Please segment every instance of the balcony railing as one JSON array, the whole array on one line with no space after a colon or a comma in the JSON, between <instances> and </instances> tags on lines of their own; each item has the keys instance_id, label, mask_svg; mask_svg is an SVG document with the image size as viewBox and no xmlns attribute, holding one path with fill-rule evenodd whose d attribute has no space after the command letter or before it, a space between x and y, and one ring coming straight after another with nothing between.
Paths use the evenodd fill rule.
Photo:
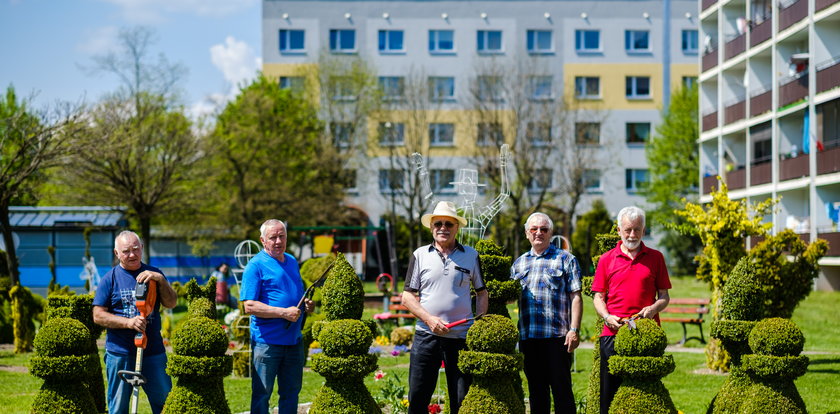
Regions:
<instances>
[{"instance_id":1,"label":"balcony railing","mask_svg":"<svg viewBox=\"0 0 840 414\"><path fill-rule=\"evenodd\" d=\"M740 168L736 170L731 171L726 174L726 184L730 190L745 188L746 184L746 168Z\"/></svg>"},{"instance_id":2,"label":"balcony railing","mask_svg":"<svg viewBox=\"0 0 840 414\"><path fill-rule=\"evenodd\" d=\"M818 233L816 238L824 239L829 243L829 247L826 256L840 256L840 232L827 232L825 233Z\"/></svg>"},{"instance_id":3,"label":"balcony railing","mask_svg":"<svg viewBox=\"0 0 840 414\"><path fill-rule=\"evenodd\" d=\"M750 184L753 186L768 183L772 181L772 163L769 161L754 165L750 168Z\"/></svg>"},{"instance_id":4,"label":"balcony railing","mask_svg":"<svg viewBox=\"0 0 840 414\"><path fill-rule=\"evenodd\" d=\"M728 60L742 53L746 50L746 34L741 34L725 43L725 59Z\"/></svg>"},{"instance_id":5,"label":"balcony railing","mask_svg":"<svg viewBox=\"0 0 840 414\"><path fill-rule=\"evenodd\" d=\"M819 11L824 9L839 1L840 1L840 0L815 0L815 11Z\"/></svg>"},{"instance_id":6,"label":"balcony railing","mask_svg":"<svg viewBox=\"0 0 840 414\"><path fill-rule=\"evenodd\" d=\"M718 111L713 112L705 115L703 115L702 121L702 128L704 132L716 128L718 125Z\"/></svg>"},{"instance_id":7,"label":"balcony railing","mask_svg":"<svg viewBox=\"0 0 840 414\"><path fill-rule=\"evenodd\" d=\"M779 26L778 31L780 32L801 20L808 14L808 0L797 0L797 1L781 9L779 16Z\"/></svg>"},{"instance_id":8,"label":"balcony railing","mask_svg":"<svg viewBox=\"0 0 840 414\"><path fill-rule=\"evenodd\" d=\"M765 20L755 26L751 29L750 40L750 47L754 47L771 38L772 34L772 16Z\"/></svg>"},{"instance_id":9,"label":"balcony railing","mask_svg":"<svg viewBox=\"0 0 840 414\"><path fill-rule=\"evenodd\" d=\"M750 116L753 117L762 114L771 110L772 104L772 90L767 90L762 92L760 91L750 97Z\"/></svg>"},{"instance_id":10,"label":"balcony railing","mask_svg":"<svg viewBox=\"0 0 840 414\"><path fill-rule=\"evenodd\" d=\"M832 148L817 153L817 174L826 174L840 171L840 146Z\"/></svg>"},{"instance_id":11,"label":"balcony railing","mask_svg":"<svg viewBox=\"0 0 840 414\"><path fill-rule=\"evenodd\" d=\"M779 171L779 180L782 181L800 178L809 175L809 156L806 154L802 154L794 158L789 158L780 160Z\"/></svg>"},{"instance_id":12,"label":"balcony railing","mask_svg":"<svg viewBox=\"0 0 840 414\"><path fill-rule=\"evenodd\" d=\"M790 104L798 101L804 98L808 95L808 83L809 77L807 71L793 76L786 78L780 80L781 87L779 89L779 107L783 107Z\"/></svg>"},{"instance_id":13,"label":"balcony railing","mask_svg":"<svg viewBox=\"0 0 840 414\"><path fill-rule=\"evenodd\" d=\"M706 10L717 2L717 0L702 0L701 5L701 10Z\"/></svg>"},{"instance_id":14,"label":"balcony railing","mask_svg":"<svg viewBox=\"0 0 840 414\"><path fill-rule=\"evenodd\" d=\"M816 92L818 93L826 91L834 88L840 86L840 57L836 57L821 63L816 66L817 73L816 78Z\"/></svg>"},{"instance_id":15,"label":"balcony railing","mask_svg":"<svg viewBox=\"0 0 840 414\"><path fill-rule=\"evenodd\" d=\"M702 56L702 70L707 71L713 68L717 65L718 57L718 53L717 49L710 50Z\"/></svg>"},{"instance_id":16,"label":"balcony railing","mask_svg":"<svg viewBox=\"0 0 840 414\"><path fill-rule=\"evenodd\" d=\"M744 119L745 115L746 107L746 102L744 98L739 98L739 100L734 101L729 105L725 107L724 116L724 124L730 124L736 121Z\"/></svg>"},{"instance_id":17,"label":"balcony railing","mask_svg":"<svg viewBox=\"0 0 840 414\"><path fill-rule=\"evenodd\" d=\"M702 182L703 190L703 194L711 194L712 190L718 188L717 178L716 174L715 175L707 176L703 177Z\"/></svg>"}]
</instances>

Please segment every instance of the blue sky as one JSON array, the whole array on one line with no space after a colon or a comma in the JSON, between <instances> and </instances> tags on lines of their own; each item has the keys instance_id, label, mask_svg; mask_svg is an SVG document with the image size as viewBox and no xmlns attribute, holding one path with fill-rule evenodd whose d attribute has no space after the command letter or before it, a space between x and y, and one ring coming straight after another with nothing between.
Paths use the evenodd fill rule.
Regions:
<instances>
[{"instance_id":1,"label":"blue sky","mask_svg":"<svg viewBox=\"0 0 840 414\"><path fill-rule=\"evenodd\" d=\"M42 107L61 101L97 101L104 93L116 90L119 84L115 76L108 74L91 75L84 67L92 67L92 57L115 49L120 29L143 25L153 30L157 41L152 47L152 57L162 52L171 63L179 63L188 68L189 73L179 86L184 90L183 104L194 113L208 112L218 102L233 95L237 84L253 77L260 66L261 0L0 0L0 86L4 92L9 83L14 86L19 96L34 96L35 106Z\"/></svg>"}]
</instances>

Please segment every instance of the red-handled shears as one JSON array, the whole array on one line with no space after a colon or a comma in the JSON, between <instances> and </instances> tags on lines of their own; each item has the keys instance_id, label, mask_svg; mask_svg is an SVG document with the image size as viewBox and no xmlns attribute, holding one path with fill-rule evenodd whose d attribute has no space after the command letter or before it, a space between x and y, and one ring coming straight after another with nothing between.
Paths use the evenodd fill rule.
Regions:
<instances>
[{"instance_id":1,"label":"red-handled shears","mask_svg":"<svg viewBox=\"0 0 840 414\"><path fill-rule=\"evenodd\" d=\"M472 320L480 319L484 314L485 313L481 313L471 318L462 319L457 321L451 322L445 325L448 329L465 323Z\"/></svg>"},{"instance_id":2,"label":"red-handled shears","mask_svg":"<svg viewBox=\"0 0 840 414\"><path fill-rule=\"evenodd\" d=\"M634 321L637 319L641 319L642 317L641 315L637 313L638 314L634 314L628 318L620 318L619 321L622 324L626 323L628 324L630 329L637 329L636 324Z\"/></svg>"}]
</instances>

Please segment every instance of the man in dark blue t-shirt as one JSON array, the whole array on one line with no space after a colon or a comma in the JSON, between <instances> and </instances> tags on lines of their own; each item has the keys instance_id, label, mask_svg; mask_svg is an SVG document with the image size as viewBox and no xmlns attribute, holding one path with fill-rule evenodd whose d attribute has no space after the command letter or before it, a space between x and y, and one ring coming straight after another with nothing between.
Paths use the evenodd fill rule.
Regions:
<instances>
[{"instance_id":1,"label":"man in dark blue t-shirt","mask_svg":"<svg viewBox=\"0 0 840 414\"><path fill-rule=\"evenodd\" d=\"M118 370L135 370L136 349L134 339L136 333L145 331L148 338L147 346L144 350L142 372L147 381L143 387L153 412L160 413L171 387L171 380L165 371L167 359L161 335L160 305L172 309L176 304L177 296L161 271L142 262L143 243L136 233L129 231L123 231L116 237L114 251L119 261L118 265L105 274L98 285L93 304L93 315L95 323L107 328L105 360L108 388L108 412L112 414L128 413L132 388L118 377ZM146 318L140 316L135 304L134 288L138 282L145 282L150 280L157 282L157 299L152 313Z\"/></svg>"},{"instance_id":2,"label":"man in dark blue t-shirt","mask_svg":"<svg viewBox=\"0 0 840 414\"><path fill-rule=\"evenodd\" d=\"M252 315L250 327L252 344L252 392L250 413L255 414L268 414L269 402L276 379L279 393L278 414L294 414L298 412L298 395L302 386L302 373L305 360L305 353L301 337L302 311L296 306L304 293L304 289L297 262L294 257L285 252L287 238L285 223L273 218L262 224L260 239L264 248L248 262L243 275L240 296L246 313ZM306 299L306 311L311 312L314 306L313 301Z\"/></svg>"}]
</instances>

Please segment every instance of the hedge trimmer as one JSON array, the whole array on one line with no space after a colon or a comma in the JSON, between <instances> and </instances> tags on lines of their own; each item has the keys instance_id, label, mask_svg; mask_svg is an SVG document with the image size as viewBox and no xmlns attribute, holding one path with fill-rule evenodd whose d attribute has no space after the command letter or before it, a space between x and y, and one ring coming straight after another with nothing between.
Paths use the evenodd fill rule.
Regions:
<instances>
[{"instance_id":1,"label":"hedge trimmer","mask_svg":"<svg viewBox=\"0 0 840 414\"><path fill-rule=\"evenodd\" d=\"M619 323L622 324L628 324L630 329L632 330L637 328L635 321L635 320L644 318L639 314L637 313L638 314L633 314L632 316L619 319Z\"/></svg>"},{"instance_id":2,"label":"hedge trimmer","mask_svg":"<svg viewBox=\"0 0 840 414\"><path fill-rule=\"evenodd\" d=\"M315 289L323 285L327 277L329 272L335 265L337 260L334 260L323 272L321 276L314 282L308 287L304 294L299 301L297 306L303 314L305 307L305 299L311 299L314 294ZM288 320L286 326L287 330L291 326L292 322Z\"/></svg>"},{"instance_id":3,"label":"hedge trimmer","mask_svg":"<svg viewBox=\"0 0 840 414\"><path fill-rule=\"evenodd\" d=\"M146 379L142 374L142 369L143 353L147 345L148 339L145 331L135 334L134 343L137 348L135 367L135 371L125 370L117 371L120 378L133 387L131 402L131 413L136 414L138 411L139 395L140 387L146 383ZM153 279L143 283L137 283L135 289L135 301L136 307L140 315L145 319L154 311L157 293L157 284Z\"/></svg>"},{"instance_id":4,"label":"hedge trimmer","mask_svg":"<svg viewBox=\"0 0 840 414\"><path fill-rule=\"evenodd\" d=\"M477 315L476 316L459 320L445 324L446 328L451 328L465 323L469 321L476 320L482 318L484 315L484 313L481 313Z\"/></svg>"}]
</instances>

